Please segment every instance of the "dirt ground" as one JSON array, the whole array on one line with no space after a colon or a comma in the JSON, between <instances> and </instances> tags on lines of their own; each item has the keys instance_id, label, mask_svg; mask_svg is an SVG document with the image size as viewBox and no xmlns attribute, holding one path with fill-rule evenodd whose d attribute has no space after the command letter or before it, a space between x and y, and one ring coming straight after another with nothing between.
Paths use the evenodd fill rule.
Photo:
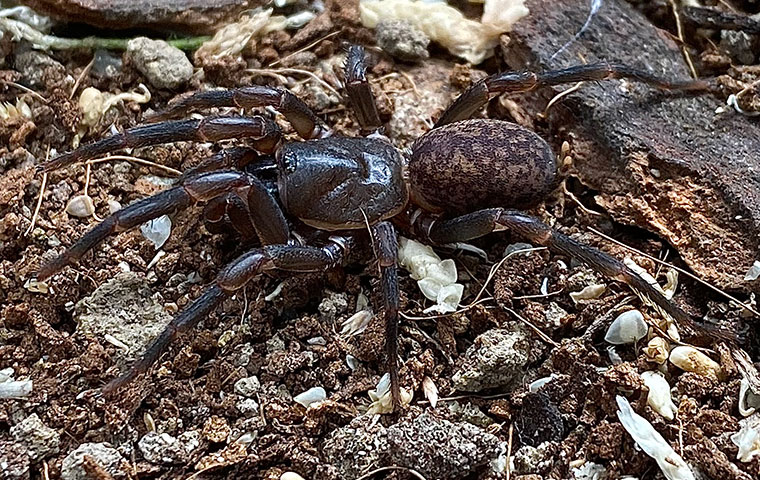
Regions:
<instances>
[{"instance_id":1,"label":"dirt ground","mask_svg":"<svg viewBox=\"0 0 760 480\"><path fill-rule=\"evenodd\" d=\"M441 258L454 258L464 290L461 313L436 316L422 314L430 304L408 273L401 268L401 386L414 394L411 403L395 414L369 416L370 395L384 374L382 304L378 269L368 242L356 263L321 275L261 276L171 347L150 372L109 399L99 389L123 371L172 317L202 293L223 265L248 248L232 233L210 233L201 220L203 205L171 215L172 234L159 250L138 229L109 237L74 267L67 268L39 288L29 283L42 262L63 251L112 210L160 191L220 147L243 142L177 143L130 150L129 154L154 165L118 160L74 166L50 173L36 214L43 178L34 167L58 153L69 151L78 133L84 144L140 123L147 110L160 111L174 96L203 89L261 84L284 85L299 95L341 136L359 134L353 114L331 90L339 90L344 40L375 46L375 32L360 25L356 3L331 1L325 12L302 29L270 32L245 47L239 56L206 57L189 53L194 69L188 82L174 90L154 88L126 53L75 49L40 53L6 35L0 40L0 104L18 106L0 119L0 370L11 368L13 381L32 380L31 394L0 401L0 478L218 478L297 479L422 478L483 479L664 478L656 462L638 448L617 417L616 396L623 394L703 479L760 479L760 456L740 462L732 437L747 421L739 410L742 375L729 354L714 344L706 345L720 366L716 375L685 372L651 352L654 330L634 344L613 346L604 340L608 325L625 309L639 308L650 323L660 322L657 312L645 305L624 284L611 281L566 256L541 250L509 256L490 277L494 266L523 239L502 232L472 242L488 259L464 250L438 249ZM402 149L430 127L448 103L473 82L504 67L500 54L475 68L432 43L429 58L407 63L371 47L370 78L389 137ZM620 258L629 256L664 285L668 269L588 232L590 226L648 254L685 267L674 250L648 231L614 223L594 201L595 194L561 168L563 185L531 212L557 229ZM682 274L674 300L695 319L705 319L749 334L744 349L756 360L756 318ZM574 152L543 118L520 118L520 108L505 96L476 114L530 125L552 145L566 168ZM110 108L96 124L83 130L79 97L88 86L107 93L138 92L141 83L151 91L150 102L123 101ZM642 372L660 369L672 389L677 416L670 421L649 406ZM732 59L706 42L692 41L693 54L711 75L728 73ZM375 314L364 332L351 336L341 332L343 322L356 312L359 296L366 296ZM657 25L676 35L666 2L635 2ZM326 390L326 401L305 407L292 398L317 386ZM95 212L79 216L71 214L71 198L87 193ZM603 284L603 293L576 301L568 294ZM478 18L479 6L460 5L468 15ZM277 119L290 140L297 141L289 125ZM532 381L548 377L552 379L540 389ZM732 292L745 302L750 291ZM284 14L304 8L289 5ZM440 398L431 406L431 390ZM745 75L757 66L741 67Z\"/></svg>"}]
</instances>

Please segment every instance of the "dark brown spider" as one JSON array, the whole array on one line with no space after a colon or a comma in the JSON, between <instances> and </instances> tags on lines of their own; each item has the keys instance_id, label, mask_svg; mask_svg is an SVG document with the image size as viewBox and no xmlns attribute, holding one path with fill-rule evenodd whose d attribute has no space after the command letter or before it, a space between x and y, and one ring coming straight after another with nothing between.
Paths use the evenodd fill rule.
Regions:
<instances>
[{"instance_id":1,"label":"dark brown spider","mask_svg":"<svg viewBox=\"0 0 760 480\"><path fill-rule=\"evenodd\" d=\"M363 130L374 134L361 138L336 137L303 102L285 89L262 86L200 92L180 100L152 119L162 122L133 128L62 155L43 165L46 172L121 149L178 141L212 141L247 137L253 147L222 150L182 177L175 187L131 204L104 220L58 257L42 266L37 278L42 281L76 261L106 237L197 202L208 201L205 214L208 226L223 224L225 218L244 238L257 237L262 246L244 253L221 270L213 284L171 322L135 364L124 375L110 382L104 391L111 392L148 370L177 335L190 329L254 277L268 271L319 272L344 264L360 230L370 227L380 270L386 326L386 354L395 405L399 398L397 351L399 304L396 227L421 240L438 246L462 242L507 229L530 241L581 260L608 277L625 283L666 315L691 326L690 317L617 259L557 232L539 220L515 209L537 204L555 185L557 162L548 144L532 131L504 121L484 119L467 120L495 94L526 91L564 83L629 77L663 89L705 90L705 81L670 82L622 65L594 64L541 73L511 72L492 75L468 89L445 111L433 129L415 142L408 157L377 132L382 127L365 73L364 48L351 46L347 55L345 92ZM218 107L248 108L270 106L282 113L305 142L285 142L275 122L261 115L208 117L200 120L166 120L197 108ZM287 217L333 235L315 246L300 244L291 233ZM279 202L256 175L242 169L251 166L276 168ZM276 162L267 163L257 152L274 155Z\"/></svg>"}]
</instances>

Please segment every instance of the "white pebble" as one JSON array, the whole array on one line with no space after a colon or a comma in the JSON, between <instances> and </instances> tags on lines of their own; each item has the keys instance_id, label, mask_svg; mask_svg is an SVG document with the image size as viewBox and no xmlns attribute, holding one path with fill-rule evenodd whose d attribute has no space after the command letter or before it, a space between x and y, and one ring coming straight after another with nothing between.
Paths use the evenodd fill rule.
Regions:
<instances>
[{"instance_id":1,"label":"white pebble","mask_svg":"<svg viewBox=\"0 0 760 480\"><path fill-rule=\"evenodd\" d=\"M678 346L671 350L669 359L671 363L683 370L688 372L692 372L718 380L721 376L721 368L719 364L703 353L693 347L687 346Z\"/></svg>"},{"instance_id":2,"label":"white pebble","mask_svg":"<svg viewBox=\"0 0 760 480\"><path fill-rule=\"evenodd\" d=\"M582 300L589 300L598 298L606 291L606 286L601 284L587 286L578 292L571 292L570 296L574 303L577 303Z\"/></svg>"},{"instance_id":3,"label":"white pebble","mask_svg":"<svg viewBox=\"0 0 760 480\"><path fill-rule=\"evenodd\" d=\"M629 310L619 315L611 324L605 336L605 340L609 343L616 345L626 344L635 342L645 337L648 331L648 327L641 312L637 310Z\"/></svg>"},{"instance_id":4,"label":"white pebble","mask_svg":"<svg viewBox=\"0 0 760 480\"><path fill-rule=\"evenodd\" d=\"M33 391L33 384L31 380L26 380L24 381L7 381L0 383L0 398L16 398L28 396Z\"/></svg>"},{"instance_id":5,"label":"white pebble","mask_svg":"<svg viewBox=\"0 0 760 480\"><path fill-rule=\"evenodd\" d=\"M66 207L67 214L82 218L92 216L95 211L93 200L89 195L76 195L70 199Z\"/></svg>"},{"instance_id":6,"label":"white pebble","mask_svg":"<svg viewBox=\"0 0 760 480\"><path fill-rule=\"evenodd\" d=\"M739 412L743 417L747 417L753 414L756 410L760 409L760 395L758 395L753 392L747 379L743 378L741 381L738 405Z\"/></svg>"},{"instance_id":7,"label":"white pebble","mask_svg":"<svg viewBox=\"0 0 760 480\"><path fill-rule=\"evenodd\" d=\"M155 249L160 249L168 239L171 233L172 224L169 215L161 215L163 216L151 220L141 225L140 230L144 237L154 244Z\"/></svg>"},{"instance_id":8,"label":"white pebble","mask_svg":"<svg viewBox=\"0 0 760 480\"><path fill-rule=\"evenodd\" d=\"M669 420L673 420L677 409L671 398L671 391L670 386L662 373L655 371L646 371L640 375L649 390L648 399L648 404L657 412L665 418Z\"/></svg>"},{"instance_id":9,"label":"white pebble","mask_svg":"<svg viewBox=\"0 0 760 480\"><path fill-rule=\"evenodd\" d=\"M348 354L346 356L346 363L349 368L353 371L357 368L359 364L359 361L355 356Z\"/></svg>"},{"instance_id":10,"label":"white pebble","mask_svg":"<svg viewBox=\"0 0 760 480\"><path fill-rule=\"evenodd\" d=\"M752 281L757 280L760 275L760 261L755 261L750 268L744 277L744 281Z\"/></svg>"},{"instance_id":11,"label":"white pebble","mask_svg":"<svg viewBox=\"0 0 760 480\"><path fill-rule=\"evenodd\" d=\"M284 473L280 476L280 480L306 480L302 476L297 473L290 471Z\"/></svg>"},{"instance_id":12,"label":"white pebble","mask_svg":"<svg viewBox=\"0 0 760 480\"><path fill-rule=\"evenodd\" d=\"M314 387L292 398L294 401L308 408L312 404L326 400L327 397L326 392L323 387Z\"/></svg>"}]
</instances>

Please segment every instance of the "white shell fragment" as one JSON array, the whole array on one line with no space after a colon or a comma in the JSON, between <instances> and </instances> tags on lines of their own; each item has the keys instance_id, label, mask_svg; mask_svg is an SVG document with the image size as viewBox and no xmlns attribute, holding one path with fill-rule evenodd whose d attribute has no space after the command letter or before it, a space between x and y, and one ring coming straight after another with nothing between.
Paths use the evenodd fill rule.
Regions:
<instances>
[{"instance_id":1,"label":"white shell fragment","mask_svg":"<svg viewBox=\"0 0 760 480\"><path fill-rule=\"evenodd\" d=\"M539 391L542 387L548 384L556 378L556 374L552 374L547 377L543 377L533 381L529 384L528 388L531 393L535 393Z\"/></svg>"},{"instance_id":2,"label":"white shell fragment","mask_svg":"<svg viewBox=\"0 0 760 480\"><path fill-rule=\"evenodd\" d=\"M444 2L401 0L361 0L360 5L361 21L366 28L374 28L382 20L406 20L422 31L432 40L446 47L452 54L460 57L475 65L492 55L500 34L509 31L515 22L530 13L524 5L524 0L485 0L483 15L480 22L467 19L460 11Z\"/></svg>"},{"instance_id":3,"label":"white shell fragment","mask_svg":"<svg viewBox=\"0 0 760 480\"><path fill-rule=\"evenodd\" d=\"M11 368L0 370L0 399L11 398L19 398L27 396L32 392L33 384L31 380L15 381L13 380L14 370Z\"/></svg>"},{"instance_id":4,"label":"white shell fragment","mask_svg":"<svg viewBox=\"0 0 760 480\"><path fill-rule=\"evenodd\" d=\"M684 461L646 419L635 413L625 397L618 395L616 399L619 409L617 413L619 420L636 443L642 450L656 461L665 477L669 480L695 480L694 475Z\"/></svg>"},{"instance_id":5,"label":"white shell fragment","mask_svg":"<svg viewBox=\"0 0 760 480\"><path fill-rule=\"evenodd\" d=\"M729 439L738 447L737 460L743 462L751 462L756 456L760 456L760 419L754 418L741 420L741 427L740 431L732 435Z\"/></svg>"},{"instance_id":6,"label":"white shell fragment","mask_svg":"<svg viewBox=\"0 0 760 480\"><path fill-rule=\"evenodd\" d=\"M143 236L152 243L157 250L161 248L168 239L171 233L172 224L169 215L163 215L141 225L140 229Z\"/></svg>"},{"instance_id":7,"label":"white shell fragment","mask_svg":"<svg viewBox=\"0 0 760 480\"><path fill-rule=\"evenodd\" d=\"M373 317L373 313L368 310L362 310L357 312L347 319L342 324L341 335L355 336L365 331L370 322Z\"/></svg>"},{"instance_id":8,"label":"white shell fragment","mask_svg":"<svg viewBox=\"0 0 760 480\"><path fill-rule=\"evenodd\" d=\"M279 480L306 480L302 476L295 472L290 471L286 472L285 472L281 475Z\"/></svg>"},{"instance_id":9,"label":"white shell fragment","mask_svg":"<svg viewBox=\"0 0 760 480\"><path fill-rule=\"evenodd\" d=\"M693 347L687 346L679 346L670 351L669 361L684 371L696 373L717 380L721 378L721 368L719 364L703 353Z\"/></svg>"},{"instance_id":10,"label":"white shell fragment","mask_svg":"<svg viewBox=\"0 0 760 480\"><path fill-rule=\"evenodd\" d=\"M629 310L619 315L612 323L608 329L605 338L606 342L616 345L620 345L632 343L646 337L648 330L648 326L641 312L637 310Z\"/></svg>"},{"instance_id":11,"label":"white shell fragment","mask_svg":"<svg viewBox=\"0 0 760 480\"><path fill-rule=\"evenodd\" d=\"M33 278L29 278L31 279L27 279L24 285L24 288L33 293L38 293L49 294L50 290L49 284L45 281L41 282Z\"/></svg>"},{"instance_id":12,"label":"white shell fragment","mask_svg":"<svg viewBox=\"0 0 760 480\"><path fill-rule=\"evenodd\" d=\"M422 387L425 397L429 401L431 406L435 408L437 404L439 396L437 387L434 382L429 376L425 376L422 383Z\"/></svg>"},{"instance_id":13,"label":"white shell fragment","mask_svg":"<svg viewBox=\"0 0 760 480\"><path fill-rule=\"evenodd\" d=\"M326 400L327 396L326 391L321 387L314 387L300 394L293 397L293 400L298 403L307 408L312 404Z\"/></svg>"},{"instance_id":14,"label":"white shell fragment","mask_svg":"<svg viewBox=\"0 0 760 480\"><path fill-rule=\"evenodd\" d=\"M464 288L461 284L457 283L457 269L452 259L441 260L431 247L403 237L399 237L399 248L398 255L399 263L411 273L411 277L417 281L420 288L425 297L435 302L433 306L427 308L424 312L450 313L456 311L461 300Z\"/></svg>"},{"instance_id":15,"label":"white shell fragment","mask_svg":"<svg viewBox=\"0 0 760 480\"><path fill-rule=\"evenodd\" d=\"M80 194L73 197L68 202L65 210L69 215L81 218L92 216L95 211L93 200L89 195Z\"/></svg>"},{"instance_id":16,"label":"white shell fragment","mask_svg":"<svg viewBox=\"0 0 760 480\"><path fill-rule=\"evenodd\" d=\"M574 303L578 304L577 303L582 300L588 300L595 299L599 297L603 294L606 289L606 286L602 284L596 284L587 286L578 292L570 292L570 296Z\"/></svg>"},{"instance_id":17,"label":"white shell fragment","mask_svg":"<svg viewBox=\"0 0 760 480\"><path fill-rule=\"evenodd\" d=\"M372 401L367 411L368 415L391 413L393 410L392 395L390 389L391 384L390 380L390 376L387 372L381 378L377 385L375 390L371 390L367 393ZM400 393L402 405L407 405L411 402L412 394L402 387Z\"/></svg>"},{"instance_id":18,"label":"white shell fragment","mask_svg":"<svg viewBox=\"0 0 760 480\"><path fill-rule=\"evenodd\" d=\"M747 417L751 415L760 408L760 395L755 394L750 387L749 381L745 378L741 379L738 407L739 411L742 416Z\"/></svg>"},{"instance_id":19,"label":"white shell fragment","mask_svg":"<svg viewBox=\"0 0 760 480\"><path fill-rule=\"evenodd\" d=\"M646 347L643 348L643 352L646 357L647 361L649 361L660 365L665 363L668 359L670 347L668 341L661 337L657 336L650 339Z\"/></svg>"},{"instance_id":20,"label":"white shell fragment","mask_svg":"<svg viewBox=\"0 0 760 480\"><path fill-rule=\"evenodd\" d=\"M654 410L668 420L674 420L677 409L671 398L671 391L670 386L662 373L655 371L646 371L641 374L642 379L649 390L647 402Z\"/></svg>"},{"instance_id":21,"label":"white shell fragment","mask_svg":"<svg viewBox=\"0 0 760 480\"><path fill-rule=\"evenodd\" d=\"M755 260L752 265L744 277L744 281L752 281L757 280L760 275L760 261Z\"/></svg>"}]
</instances>

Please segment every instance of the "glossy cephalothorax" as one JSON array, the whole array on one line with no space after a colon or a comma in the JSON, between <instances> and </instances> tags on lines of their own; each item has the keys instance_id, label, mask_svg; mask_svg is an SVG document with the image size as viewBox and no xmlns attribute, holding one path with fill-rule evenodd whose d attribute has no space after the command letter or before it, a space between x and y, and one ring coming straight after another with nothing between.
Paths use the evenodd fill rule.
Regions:
<instances>
[{"instance_id":1,"label":"glossy cephalothorax","mask_svg":"<svg viewBox=\"0 0 760 480\"><path fill-rule=\"evenodd\" d=\"M120 149L177 141L215 141L233 138L248 139L248 147L225 148L182 176L174 187L129 205L101 222L60 255L40 268L38 279L44 280L80 258L107 236L198 202L207 202L203 215L210 231L229 224L245 239L257 239L261 246L247 251L223 268L205 292L174 319L126 374L105 386L110 393L150 367L178 334L191 328L255 276L270 271L319 272L344 264L359 232L369 227L380 271L386 326L386 355L395 403L399 397L397 350L399 302L396 229L433 245L454 244L506 229L530 241L582 260L606 276L625 282L665 314L683 323L690 317L615 258L569 238L517 209L537 204L555 185L556 173L555 157L548 144L532 131L501 120L467 119L496 93L524 91L571 82L622 77L633 78L664 89L700 90L706 87L701 81L669 82L624 66L604 64L588 65L544 73L514 72L493 75L471 86L442 115L435 128L415 141L408 157L377 131L382 127L365 73L363 48L352 45L347 55L345 92L366 137L352 138L333 136L305 104L287 90L263 86L201 92L179 100L151 120L159 122L136 127L57 157L41 167L48 171ZM197 108L218 107L250 108L270 106L282 113L305 142L285 142L275 122L266 116L222 116L185 120L166 120ZM301 225L328 233L314 236L315 245L302 245L291 229ZM276 193L256 175L268 169L277 171Z\"/></svg>"}]
</instances>

